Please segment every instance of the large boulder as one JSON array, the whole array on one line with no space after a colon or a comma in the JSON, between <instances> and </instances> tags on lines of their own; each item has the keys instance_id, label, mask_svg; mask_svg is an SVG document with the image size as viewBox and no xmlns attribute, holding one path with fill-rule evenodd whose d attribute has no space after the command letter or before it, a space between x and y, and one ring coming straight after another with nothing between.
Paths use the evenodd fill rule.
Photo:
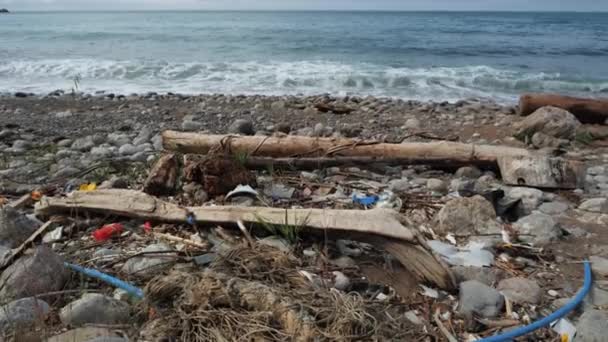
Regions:
<instances>
[{"instance_id":1,"label":"large boulder","mask_svg":"<svg viewBox=\"0 0 608 342\"><path fill-rule=\"evenodd\" d=\"M435 229L437 233L442 234L452 233L459 235L475 235L500 234L502 230L501 226L496 220L496 213L493 205L482 196L477 195L469 198L464 197L450 200L439 212L436 218L437 224Z\"/></svg>"},{"instance_id":2,"label":"large boulder","mask_svg":"<svg viewBox=\"0 0 608 342\"><path fill-rule=\"evenodd\" d=\"M581 125L577 118L568 111L555 107L547 106L539 109L519 123L517 131L515 135L519 140L530 142L533 136L539 132L547 136L559 139L566 139L570 140L574 138L577 130Z\"/></svg>"},{"instance_id":3,"label":"large boulder","mask_svg":"<svg viewBox=\"0 0 608 342\"><path fill-rule=\"evenodd\" d=\"M15 209L9 206L4 206L0 211L0 245L12 248L16 248L22 243L38 228L39 224L35 221L30 219Z\"/></svg>"},{"instance_id":4,"label":"large boulder","mask_svg":"<svg viewBox=\"0 0 608 342\"><path fill-rule=\"evenodd\" d=\"M11 330L14 331L18 331L24 329L43 323L50 310L50 306L42 300L30 297L17 300L0 307L0 334L6 333Z\"/></svg>"},{"instance_id":5,"label":"large boulder","mask_svg":"<svg viewBox=\"0 0 608 342\"><path fill-rule=\"evenodd\" d=\"M101 294L95 293L86 293L79 299L68 304L60 310L60 318L63 324L73 326L79 326L87 324L123 324L128 323L130 316L130 311L129 304Z\"/></svg>"},{"instance_id":6,"label":"large boulder","mask_svg":"<svg viewBox=\"0 0 608 342\"><path fill-rule=\"evenodd\" d=\"M69 272L65 267L61 258L46 246L40 246L26 251L24 255L3 271L0 277L0 301L8 301L37 295L49 292L62 290L64 285L69 277Z\"/></svg>"},{"instance_id":7,"label":"large boulder","mask_svg":"<svg viewBox=\"0 0 608 342\"><path fill-rule=\"evenodd\" d=\"M513 224L513 226L518 232L520 240L527 243L530 243L537 246L543 246L548 244L553 241L558 240L562 235L562 231L559 223L550 216L535 210L533 213L520 219Z\"/></svg>"},{"instance_id":8,"label":"large boulder","mask_svg":"<svg viewBox=\"0 0 608 342\"><path fill-rule=\"evenodd\" d=\"M590 310L584 312L581 316L577 325L576 326L577 333L575 341L592 342L598 342L605 341L608 334L608 312L597 310Z\"/></svg>"}]
</instances>

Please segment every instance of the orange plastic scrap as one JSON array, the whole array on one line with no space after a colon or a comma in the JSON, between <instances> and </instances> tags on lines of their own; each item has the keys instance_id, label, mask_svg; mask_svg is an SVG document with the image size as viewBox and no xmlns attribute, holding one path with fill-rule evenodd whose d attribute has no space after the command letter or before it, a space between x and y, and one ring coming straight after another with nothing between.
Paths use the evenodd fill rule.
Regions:
<instances>
[{"instance_id":1,"label":"orange plastic scrap","mask_svg":"<svg viewBox=\"0 0 608 342\"><path fill-rule=\"evenodd\" d=\"M37 201L38 201L42 198L42 194L41 192L36 190L31 192L31 196L32 200Z\"/></svg>"},{"instance_id":2,"label":"orange plastic scrap","mask_svg":"<svg viewBox=\"0 0 608 342\"><path fill-rule=\"evenodd\" d=\"M86 184L82 184L79 188L80 191L95 191L97 187L96 183L84 183Z\"/></svg>"},{"instance_id":3,"label":"orange plastic scrap","mask_svg":"<svg viewBox=\"0 0 608 342\"><path fill-rule=\"evenodd\" d=\"M0 206L3 206L8 203L8 201L5 197L1 196L0 197Z\"/></svg>"}]
</instances>

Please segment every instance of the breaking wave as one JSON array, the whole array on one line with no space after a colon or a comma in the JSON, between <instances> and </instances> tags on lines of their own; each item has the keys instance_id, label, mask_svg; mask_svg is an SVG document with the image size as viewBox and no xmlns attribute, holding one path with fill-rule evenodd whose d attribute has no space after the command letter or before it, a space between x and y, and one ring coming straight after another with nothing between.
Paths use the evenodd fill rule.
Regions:
<instances>
[{"instance_id":1,"label":"breaking wave","mask_svg":"<svg viewBox=\"0 0 608 342\"><path fill-rule=\"evenodd\" d=\"M102 90L123 93L143 93L149 91L191 93L263 94L267 95L298 94L307 95L325 93L340 95L363 95L386 96L420 100L453 101L465 98L489 98L497 101L508 102L514 100L519 93L527 91L544 91L597 96L608 94L608 80L577 79L559 74L502 69L486 66L399 68L372 64L347 64L325 61L273 62L180 63L164 61L120 61L85 59L57 59L53 60L28 60L0 62L0 91L9 92L20 90L38 93L43 93L59 89L71 89L75 75L80 77L80 90L87 92Z\"/></svg>"}]
</instances>

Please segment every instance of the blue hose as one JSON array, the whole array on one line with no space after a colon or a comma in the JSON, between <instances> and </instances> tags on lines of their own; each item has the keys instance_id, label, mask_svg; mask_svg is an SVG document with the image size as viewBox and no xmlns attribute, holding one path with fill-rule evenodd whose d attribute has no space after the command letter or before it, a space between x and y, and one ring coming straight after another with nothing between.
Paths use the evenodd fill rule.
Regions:
<instances>
[{"instance_id":1,"label":"blue hose","mask_svg":"<svg viewBox=\"0 0 608 342\"><path fill-rule=\"evenodd\" d=\"M526 326L520 327L500 335L493 336L479 340L477 342L503 342L510 341L517 337L530 333L538 329L548 326L553 322L565 316L576 308L580 304L591 289L592 281L592 276L591 267L589 261L584 261L584 283L583 287L572 300L562 307L548 316L545 317Z\"/></svg>"},{"instance_id":2,"label":"blue hose","mask_svg":"<svg viewBox=\"0 0 608 342\"><path fill-rule=\"evenodd\" d=\"M144 294L141 289L130 284L126 282L99 271L72 264L66 262L64 265L69 268L73 270L91 277L98 279L111 285L124 290L130 294L140 299L144 298Z\"/></svg>"}]
</instances>

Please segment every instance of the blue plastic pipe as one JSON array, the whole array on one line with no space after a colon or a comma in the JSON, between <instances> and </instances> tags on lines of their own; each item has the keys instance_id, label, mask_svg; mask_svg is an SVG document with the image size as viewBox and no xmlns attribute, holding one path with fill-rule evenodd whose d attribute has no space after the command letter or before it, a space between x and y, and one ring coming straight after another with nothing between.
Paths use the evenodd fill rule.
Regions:
<instances>
[{"instance_id":1,"label":"blue plastic pipe","mask_svg":"<svg viewBox=\"0 0 608 342\"><path fill-rule=\"evenodd\" d=\"M83 267L78 265L71 264L66 262L64 265L69 268L73 270L91 277L98 279L111 285L124 290L133 296L142 299L144 296L143 290L126 282L109 275L101 272L97 270Z\"/></svg>"},{"instance_id":2,"label":"blue plastic pipe","mask_svg":"<svg viewBox=\"0 0 608 342\"><path fill-rule=\"evenodd\" d=\"M592 273L589 261L584 261L584 283L583 287L572 300L562 307L548 316L545 317L526 326L520 327L500 335L493 336L479 340L479 342L501 342L512 341L514 338L522 336L544 327L548 326L553 322L565 316L576 308L580 304L591 289L592 281Z\"/></svg>"}]
</instances>

